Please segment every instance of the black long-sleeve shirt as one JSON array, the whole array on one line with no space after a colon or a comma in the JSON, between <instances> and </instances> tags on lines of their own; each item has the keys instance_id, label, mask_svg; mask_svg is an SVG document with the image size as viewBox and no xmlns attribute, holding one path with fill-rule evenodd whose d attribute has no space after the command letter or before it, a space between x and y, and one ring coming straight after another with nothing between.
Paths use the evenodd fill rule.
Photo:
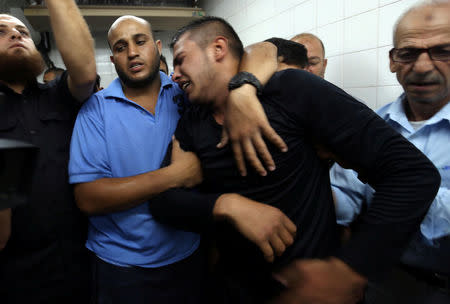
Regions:
<instances>
[{"instance_id":1,"label":"black long-sleeve shirt","mask_svg":"<svg viewBox=\"0 0 450 304\"><path fill-rule=\"evenodd\" d=\"M274 75L265 87L260 100L272 126L288 145L290 151L283 153L270 144L268 145L278 169L263 177L252 171L245 177L240 176L235 165L231 148L217 149L216 145L221 135L221 126L217 124L208 109L195 106L188 110L179 122L176 135L183 149L195 152L201 160L205 180L196 192L180 189L170 190L153 199L149 205L153 215L166 223L191 230L200 230L210 226L215 201L220 194L234 192L281 209L297 226L298 231L293 245L272 265L263 261L262 255L256 247L229 226L218 229L217 238L222 257L232 267L242 267L249 269L270 269L287 264L295 258L337 256L363 275L370 277L383 271L397 260L411 233L417 229L439 187L440 177L432 163L414 146L391 128L370 109L333 85L309 73L298 70L285 70ZM359 173L360 179L370 184L376 191L372 205L362 220L348 245L338 250L335 227L335 215L331 192L327 165L318 158L312 144L312 139L325 146Z\"/></svg>"}]
</instances>

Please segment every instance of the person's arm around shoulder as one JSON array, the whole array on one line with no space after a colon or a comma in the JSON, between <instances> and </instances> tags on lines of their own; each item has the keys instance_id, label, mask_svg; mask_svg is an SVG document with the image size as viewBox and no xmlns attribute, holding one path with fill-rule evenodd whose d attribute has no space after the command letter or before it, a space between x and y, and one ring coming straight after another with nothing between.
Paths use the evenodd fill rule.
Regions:
<instances>
[{"instance_id":1,"label":"person's arm around shoulder","mask_svg":"<svg viewBox=\"0 0 450 304\"><path fill-rule=\"evenodd\" d=\"M81 210L89 215L99 214L127 210L144 202L156 195L171 188L184 187L192 187L198 184L202 181L202 174L200 162L193 152L186 152L181 149L178 142L174 139L172 151L172 161L169 166L156 170L133 176L120 178L102 178L89 182L76 184L74 188L76 203Z\"/></svg>"},{"instance_id":2,"label":"person's arm around shoulder","mask_svg":"<svg viewBox=\"0 0 450 304\"><path fill-rule=\"evenodd\" d=\"M73 97L80 102L84 101L92 94L96 78L96 68L95 61L94 42L88 27L77 6L73 0L47 0L46 2L49 12L51 24L57 47L67 69L68 77L68 87Z\"/></svg>"},{"instance_id":3,"label":"person's arm around shoulder","mask_svg":"<svg viewBox=\"0 0 450 304\"><path fill-rule=\"evenodd\" d=\"M257 97L257 91L255 87L249 84L243 84L242 86L231 91L229 95L225 117L224 128L224 133L218 147L223 147L228 141L229 136L238 168L242 175L246 175L247 171L244 156L250 164L259 174L264 175L268 174L265 167L272 171L275 170L275 164L271 156L263 139L263 136L278 147L281 151L286 151L287 147L282 139L269 124L267 117ZM254 75L263 87L276 71L278 66L276 46L269 42L261 42L247 47L246 46L244 54L239 67L239 72L248 72Z\"/></svg>"},{"instance_id":4,"label":"person's arm around shoulder","mask_svg":"<svg viewBox=\"0 0 450 304\"><path fill-rule=\"evenodd\" d=\"M0 251L4 249L9 239L11 232L11 210L9 207L8 209L0 210Z\"/></svg>"}]
</instances>

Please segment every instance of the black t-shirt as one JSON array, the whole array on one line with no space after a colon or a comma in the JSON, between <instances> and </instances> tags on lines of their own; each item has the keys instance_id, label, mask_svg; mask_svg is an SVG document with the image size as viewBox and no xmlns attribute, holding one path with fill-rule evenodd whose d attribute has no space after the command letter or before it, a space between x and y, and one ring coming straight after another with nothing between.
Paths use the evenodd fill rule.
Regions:
<instances>
[{"instance_id":1,"label":"black t-shirt","mask_svg":"<svg viewBox=\"0 0 450 304\"><path fill-rule=\"evenodd\" d=\"M297 258L336 255L362 274L371 276L383 271L397 259L410 234L417 228L439 186L439 174L429 160L410 143L392 129L370 109L333 85L307 72L298 70L285 70L274 75L265 87L260 99L271 125L289 147L288 152L283 153L269 144L277 169L264 177L250 171L247 177L241 177L238 172L229 146L223 149L215 148L221 136L221 126L217 124L208 109L194 106L182 117L175 134L183 149L195 152L201 160L205 180L196 192L179 189L167 191L150 202L150 210L155 217L172 225L186 229L199 230L210 227L212 210L216 199L222 193L236 192L252 199L278 207L297 225L298 231L293 245L272 265L263 261L262 255L256 247L228 227L219 230L217 236L221 254L232 268L255 269L268 268L272 270ZM360 226L348 246L338 250L335 229L335 217L328 172L328 164L319 160L313 146L313 142L323 145L359 172L360 179L371 184L377 191L371 209L362 220Z\"/></svg>"},{"instance_id":2,"label":"black t-shirt","mask_svg":"<svg viewBox=\"0 0 450 304\"><path fill-rule=\"evenodd\" d=\"M3 303L20 303L26 301L30 303L50 302L56 299L69 303L87 300L89 273L88 253L84 245L87 231L87 218L80 213L74 202L73 190L68 181L68 165L70 141L73 126L80 104L71 95L67 85L67 74L45 85L33 83L26 87L22 94L17 94L5 85L0 84L0 91L6 95L5 102L1 105L0 116L0 138L16 139L31 143L39 148L39 152L32 184L31 193L27 204L12 208L12 229L11 236L4 250L0 252L0 297Z\"/></svg>"}]
</instances>

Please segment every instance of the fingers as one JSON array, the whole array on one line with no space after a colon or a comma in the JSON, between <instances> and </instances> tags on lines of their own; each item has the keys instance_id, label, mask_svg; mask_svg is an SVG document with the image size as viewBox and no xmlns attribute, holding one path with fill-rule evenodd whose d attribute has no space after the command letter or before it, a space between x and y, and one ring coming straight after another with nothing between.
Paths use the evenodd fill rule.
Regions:
<instances>
[{"instance_id":1,"label":"fingers","mask_svg":"<svg viewBox=\"0 0 450 304\"><path fill-rule=\"evenodd\" d=\"M269 171L274 171L276 167L275 168L275 163L268 149L266 144L262 138L260 133L258 133L253 136L253 145L265 166ZM248 154L247 157L248 159Z\"/></svg>"},{"instance_id":2,"label":"fingers","mask_svg":"<svg viewBox=\"0 0 450 304\"><path fill-rule=\"evenodd\" d=\"M266 176L267 172L259 159L255 150L255 148L251 140L249 139L245 139L242 143L243 149L244 147L244 152L247 159L251 166L262 176Z\"/></svg>"},{"instance_id":3,"label":"fingers","mask_svg":"<svg viewBox=\"0 0 450 304\"><path fill-rule=\"evenodd\" d=\"M279 233L279 237L285 246L288 247L293 244L295 235L295 232L292 233L292 232L287 229L282 229Z\"/></svg>"},{"instance_id":4,"label":"fingers","mask_svg":"<svg viewBox=\"0 0 450 304\"><path fill-rule=\"evenodd\" d=\"M273 251L277 256L281 256L284 252L285 251L287 246L279 235L274 235L276 236L272 236L269 241L270 245L271 246Z\"/></svg>"},{"instance_id":5,"label":"fingers","mask_svg":"<svg viewBox=\"0 0 450 304\"><path fill-rule=\"evenodd\" d=\"M232 148L234 155L234 156L238 170L242 176L246 176L247 173L244 159L240 143L238 142L232 142Z\"/></svg>"},{"instance_id":6,"label":"fingers","mask_svg":"<svg viewBox=\"0 0 450 304\"><path fill-rule=\"evenodd\" d=\"M288 232L294 237L297 231L297 228L295 224L286 216L286 220L285 220L284 224Z\"/></svg>"},{"instance_id":7,"label":"fingers","mask_svg":"<svg viewBox=\"0 0 450 304\"><path fill-rule=\"evenodd\" d=\"M273 250L277 256L281 256L284 252L286 248L293 244L295 235L295 231L292 231L291 227L289 228L288 229L287 224L294 224L286 217L287 221L284 222L282 227L278 230L278 232L272 235L269 240L271 246Z\"/></svg>"},{"instance_id":8,"label":"fingers","mask_svg":"<svg viewBox=\"0 0 450 304\"><path fill-rule=\"evenodd\" d=\"M222 128L222 133L220 142L218 143L216 147L220 149L221 148L225 147L228 143L229 142L229 138L228 133L225 128Z\"/></svg>"},{"instance_id":9,"label":"fingers","mask_svg":"<svg viewBox=\"0 0 450 304\"><path fill-rule=\"evenodd\" d=\"M270 246L269 242L264 242L258 246L260 247L260 248L266 260L267 261L271 263L274 261L275 255L274 257L274 252L271 245Z\"/></svg>"},{"instance_id":10,"label":"fingers","mask_svg":"<svg viewBox=\"0 0 450 304\"><path fill-rule=\"evenodd\" d=\"M284 141L275 131L270 125L267 120L266 122L262 123L261 127L261 131L264 137L266 138L283 152L287 152L288 148L285 142Z\"/></svg>"},{"instance_id":11,"label":"fingers","mask_svg":"<svg viewBox=\"0 0 450 304\"><path fill-rule=\"evenodd\" d=\"M251 166L262 176L266 176L267 172L266 168L270 171L274 171L276 168L275 163L270 153L264 140L259 132L257 132L250 138L244 138L239 141L232 141L232 146L238 169L242 176L246 176L245 158ZM281 139L269 125L269 131L265 131L266 134L272 132L272 137L271 141L282 151L287 151L287 147L283 140ZM227 133L222 131L222 137L221 141L216 147L221 148L226 145L229 139Z\"/></svg>"}]
</instances>

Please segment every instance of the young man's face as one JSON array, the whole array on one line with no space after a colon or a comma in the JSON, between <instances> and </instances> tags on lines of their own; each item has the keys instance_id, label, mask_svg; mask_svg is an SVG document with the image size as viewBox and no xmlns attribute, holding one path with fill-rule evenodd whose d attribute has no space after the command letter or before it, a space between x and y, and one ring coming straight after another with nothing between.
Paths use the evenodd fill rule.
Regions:
<instances>
[{"instance_id":1,"label":"young man's face","mask_svg":"<svg viewBox=\"0 0 450 304\"><path fill-rule=\"evenodd\" d=\"M174 61L173 65L174 71L172 78L186 94L191 102L204 104L213 101L214 82L213 84L214 66L212 60L208 54L208 47L203 49L193 40L189 39L188 33L184 33L173 47L173 55Z\"/></svg>"},{"instance_id":2,"label":"young man's face","mask_svg":"<svg viewBox=\"0 0 450 304\"><path fill-rule=\"evenodd\" d=\"M407 63L395 62L390 57L390 67L392 72L395 72L398 80L404 89L409 102L446 104L450 96L450 60L433 60L427 52L423 52L418 55L417 59ZM450 41L450 21L449 17L450 5L444 5L437 7L427 7L413 12L408 15L401 21L396 34L396 49L415 48L422 49L434 47L440 45L447 45L447 52L448 52Z\"/></svg>"},{"instance_id":3,"label":"young man's face","mask_svg":"<svg viewBox=\"0 0 450 304\"><path fill-rule=\"evenodd\" d=\"M0 15L0 78L10 80L21 80L34 78L41 73L44 66L42 58L36 48L28 30L22 22L13 16L5 15Z\"/></svg>"},{"instance_id":4,"label":"young man's face","mask_svg":"<svg viewBox=\"0 0 450 304\"><path fill-rule=\"evenodd\" d=\"M161 43L159 40L155 42L148 24L136 18L128 18L121 21L112 29L108 38L113 54L110 59L114 64L119 77L126 86L131 87L142 87L150 84L157 76L159 72L159 61L161 49Z\"/></svg>"}]
</instances>

